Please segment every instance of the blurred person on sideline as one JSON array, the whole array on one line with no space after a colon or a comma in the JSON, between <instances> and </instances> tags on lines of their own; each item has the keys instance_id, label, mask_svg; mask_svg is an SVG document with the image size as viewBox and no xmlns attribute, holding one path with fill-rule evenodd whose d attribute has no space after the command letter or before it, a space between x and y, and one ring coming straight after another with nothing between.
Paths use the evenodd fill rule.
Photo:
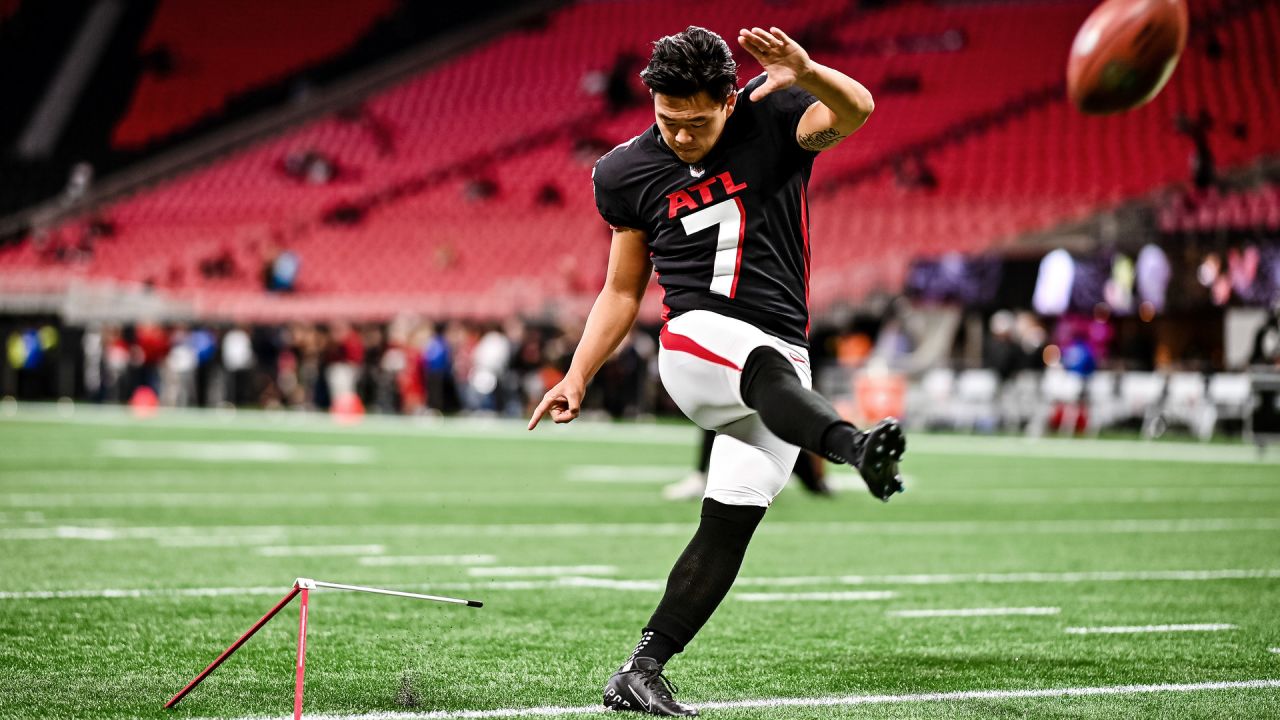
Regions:
<instances>
[{"instance_id":1,"label":"blurred person on sideline","mask_svg":"<svg viewBox=\"0 0 1280 720\"><path fill-rule=\"evenodd\" d=\"M499 397L501 393L501 380L505 376L510 359L511 349L511 340L495 325L488 325L475 343L472 353L472 361L467 380L468 399L467 403L468 409L486 412L494 412L499 410Z\"/></svg>"}]
</instances>

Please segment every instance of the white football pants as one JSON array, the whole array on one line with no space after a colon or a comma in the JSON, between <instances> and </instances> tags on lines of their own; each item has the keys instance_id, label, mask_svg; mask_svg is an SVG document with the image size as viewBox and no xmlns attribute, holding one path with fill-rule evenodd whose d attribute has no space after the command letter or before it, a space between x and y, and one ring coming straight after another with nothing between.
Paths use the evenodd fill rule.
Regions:
<instances>
[{"instance_id":1,"label":"white football pants","mask_svg":"<svg viewBox=\"0 0 1280 720\"><path fill-rule=\"evenodd\" d=\"M772 347L790 361L806 390L813 385L807 350L779 339L745 322L708 311L699 310L686 313L666 323L660 334L659 371L664 387L681 410L699 427L717 432L713 445L704 496L729 505L769 506L788 481L800 449L778 438L766 428L756 412L744 404L740 388L742 370L751 352L759 347Z\"/></svg>"}]
</instances>

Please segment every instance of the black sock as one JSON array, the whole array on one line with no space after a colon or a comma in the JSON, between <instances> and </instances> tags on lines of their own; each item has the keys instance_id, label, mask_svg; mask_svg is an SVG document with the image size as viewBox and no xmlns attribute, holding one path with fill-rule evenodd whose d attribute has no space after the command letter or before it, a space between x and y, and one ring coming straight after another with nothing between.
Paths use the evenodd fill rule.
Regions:
<instances>
[{"instance_id":1,"label":"black sock","mask_svg":"<svg viewBox=\"0 0 1280 720\"><path fill-rule=\"evenodd\" d=\"M658 647L658 643L671 642L661 647L674 653L682 651L710 617L731 587L741 566L748 543L766 511L765 507L727 505L709 498L704 500L700 524L692 539L675 564L669 576L665 593L645 630L654 634L646 649ZM662 663L666 659L653 656Z\"/></svg>"},{"instance_id":2,"label":"black sock","mask_svg":"<svg viewBox=\"0 0 1280 720\"><path fill-rule=\"evenodd\" d=\"M823 456L835 462L848 464L854 460L851 454L856 452L860 432L850 423L841 421L833 424L823 433L821 443Z\"/></svg>"},{"instance_id":3,"label":"black sock","mask_svg":"<svg viewBox=\"0 0 1280 720\"><path fill-rule=\"evenodd\" d=\"M664 666L670 658L683 650L683 645L664 633L655 630L649 627L642 629L642 636L628 661L641 657L652 658Z\"/></svg>"},{"instance_id":4,"label":"black sock","mask_svg":"<svg viewBox=\"0 0 1280 720\"><path fill-rule=\"evenodd\" d=\"M752 351L744 365L740 388L745 404L756 411L767 428L784 441L823 456L835 462L848 463L856 428L842 419L828 401L819 394L804 387L789 361L773 348L761 346Z\"/></svg>"}]
</instances>

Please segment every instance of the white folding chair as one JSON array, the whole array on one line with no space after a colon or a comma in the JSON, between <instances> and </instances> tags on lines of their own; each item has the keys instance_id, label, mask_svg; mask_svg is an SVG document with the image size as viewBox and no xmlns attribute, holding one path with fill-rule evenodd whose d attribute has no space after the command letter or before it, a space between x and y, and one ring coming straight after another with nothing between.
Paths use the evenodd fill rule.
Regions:
<instances>
[{"instance_id":1,"label":"white folding chair","mask_svg":"<svg viewBox=\"0 0 1280 720\"><path fill-rule=\"evenodd\" d=\"M1199 439L1206 440L1211 436L1213 423L1212 409L1207 400L1205 377L1201 374L1193 372L1177 372L1169 376L1160 415L1162 423L1166 428L1170 425L1177 424L1187 426Z\"/></svg>"},{"instance_id":2,"label":"white folding chair","mask_svg":"<svg viewBox=\"0 0 1280 720\"><path fill-rule=\"evenodd\" d=\"M955 381L955 372L949 368L935 368L926 372L922 379L920 396L917 401L921 406L908 415L919 419L919 423L923 428L935 427L940 424L953 425L952 406Z\"/></svg>"},{"instance_id":3,"label":"white folding chair","mask_svg":"<svg viewBox=\"0 0 1280 720\"><path fill-rule=\"evenodd\" d=\"M953 410L953 418L956 425L971 430L981 427L990 430L997 424L999 415L997 401L1000 385L999 377L995 371L986 369L970 369L960 373L956 380Z\"/></svg>"},{"instance_id":4,"label":"white folding chair","mask_svg":"<svg viewBox=\"0 0 1280 720\"><path fill-rule=\"evenodd\" d=\"M1160 418L1161 402L1165 387L1165 376L1150 372L1125 372L1120 379L1120 391L1121 405L1125 419L1142 418L1142 433L1144 437L1153 438L1157 433Z\"/></svg>"},{"instance_id":5,"label":"white folding chair","mask_svg":"<svg viewBox=\"0 0 1280 720\"><path fill-rule=\"evenodd\" d=\"M1088 412L1087 430L1090 434L1096 436L1102 428L1113 426L1122 413L1120 399L1117 393L1117 378L1115 373L1110 371L1097 371L1090 376L1086 382L1085 394L1087 402Z\"/></svg>"},{"instance_id":6,"label":"white folding chair","mask_svg":"<svg viewBox=\"0 0 1280 720\"><path fill-rule=\"evenodd\" d=\"M1210 378L1207 390L1208 404L1213 414L1207 430L1208 436L1212 437L1218 422L1224 419L1242 421L1245 440L1251 439L1252 431L1251 424L1252 420L1254 400L1250 378L1246 373L1217 373Z\"/></svg>"}]
</instances>

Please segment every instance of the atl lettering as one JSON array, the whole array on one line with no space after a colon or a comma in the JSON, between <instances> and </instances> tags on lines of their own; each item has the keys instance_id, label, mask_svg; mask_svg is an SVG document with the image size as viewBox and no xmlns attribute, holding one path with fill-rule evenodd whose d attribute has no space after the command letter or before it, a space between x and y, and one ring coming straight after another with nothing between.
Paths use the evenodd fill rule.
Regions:
<instances>
[{"instance_id":1,"label":"atl lettering","mask_svg":"<svg viewBox=\"0 0 1280 720\"><path fill-rule=\"evenodd\" d=\"M683 211L696 210L701 206L711 203L713 198L713 188L718 182L723 188L725 198L747 188L747 183L738 184L734 181L728 171L726 171L681 190L672 193L666 196L669 201L669 219L675 218L678 212Z\"/></svg>"}]
</instances>

